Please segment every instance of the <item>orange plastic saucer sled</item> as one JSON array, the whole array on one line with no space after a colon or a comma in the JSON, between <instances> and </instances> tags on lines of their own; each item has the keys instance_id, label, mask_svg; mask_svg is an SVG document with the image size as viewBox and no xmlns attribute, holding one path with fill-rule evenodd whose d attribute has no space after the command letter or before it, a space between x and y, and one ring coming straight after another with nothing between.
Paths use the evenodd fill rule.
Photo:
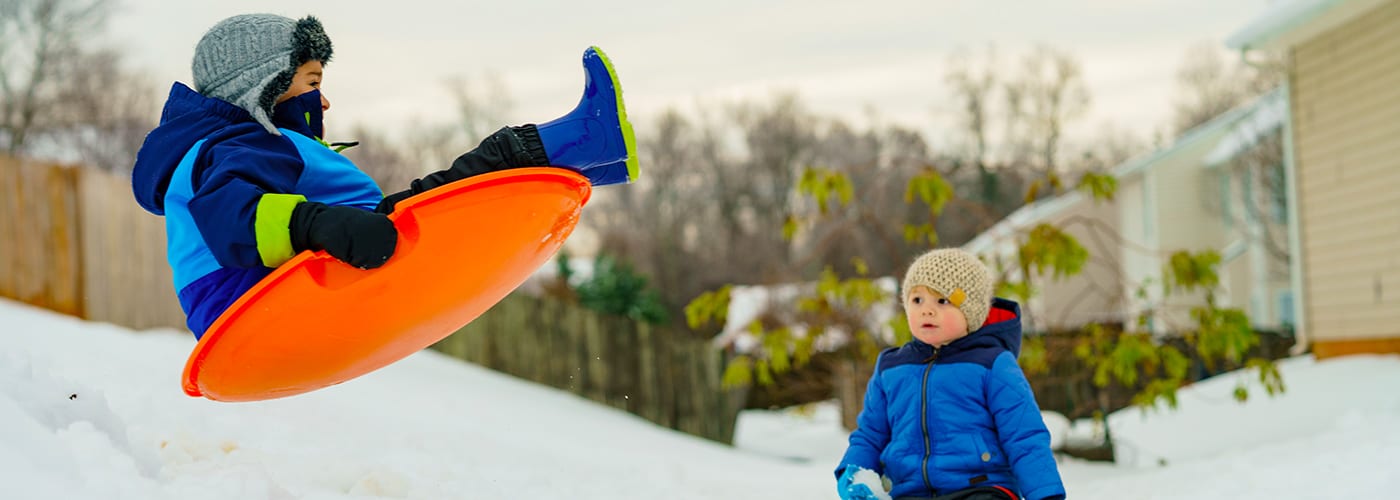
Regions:
<instances>
[{"instance_id":1,"label":"orange plastic saucer sled","mask_svg":"<svg viewBox=\"0 0 1400 500\"><path fill-rule=\"evenodd\" d=\"M500 171L464 179L399 202L390 217L399 232L398 247L388 263L368 272L351 267L322 252L303 252L278 268L242 296L211 325L191 353L182 376L185 393L220 401L253 401L292 396L347 381L404 358L448 336L496 304L550 258L572 232L592 191L588 179L569 170L539 167Z\"/></svg>"}]
</instances>

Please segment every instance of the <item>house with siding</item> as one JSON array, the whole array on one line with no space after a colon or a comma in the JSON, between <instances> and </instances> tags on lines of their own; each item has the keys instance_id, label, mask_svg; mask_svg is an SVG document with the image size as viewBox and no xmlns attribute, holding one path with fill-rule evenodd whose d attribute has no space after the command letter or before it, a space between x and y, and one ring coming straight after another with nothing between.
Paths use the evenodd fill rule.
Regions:
<instances>
[{"instance_id":1,"label":"house with siding","mask_svg":"<svg viewBox=\"0 0 1400 500\"><path fill-rule=\"evenodd\" d=\"M1089 323L1132 323L1149 310L1149 327L1158 334L1191 328L1190 308L1204 304L1204 294L1163 293L1162 273L1171 253L1182 249L1193 252L1216 251L1220 256L1221 287L1214 292L1218 306L1242 308L1258 330L1287 331L1293 316L1287 256L1264 250L1269 242L1259 235L1286 235L1286 212L1281 206L1263 211L1272 215L1255 217L1259 210L1249 210L1261 183L1253 168L1235 168L1253 157L1249 154L1269 144L1264 139L1279 132L1285 115L1284 93L1278 89L1246 103L1188 131L1168 145L1115 166L1110 173L1119 181L1114 200L1097 200L1077 190L1024 206L963 246L991 262L1001 262L1005 279L1020 280L1020 273L1011 265L1027 232L1039 224L1049 224L1073 236L1091 255L1081 274L1058 280L1046 275L1031 276L1036 295L1024 307L1030 330L1047 331L1077 328ZM1282 237L1272 246L1287 248Z\"/></svg>"},{"instance_id":2,"label":"house with siding","mask_svg":"<svg viewBox=\"0 0 1400 500\"><path fill-rule=\"evenodd\" d=\"M1260 16L1226 41L1248 61L1264 50L1284 54L1290 66L1285 89L1289 113L1284 133L1292 225L1290 235L1293 283L1300 345L1308 345L1318 358L1365 352L1400 353L1400 0L1294 0L1274 3Z\"/></svg>"}]
</instances>

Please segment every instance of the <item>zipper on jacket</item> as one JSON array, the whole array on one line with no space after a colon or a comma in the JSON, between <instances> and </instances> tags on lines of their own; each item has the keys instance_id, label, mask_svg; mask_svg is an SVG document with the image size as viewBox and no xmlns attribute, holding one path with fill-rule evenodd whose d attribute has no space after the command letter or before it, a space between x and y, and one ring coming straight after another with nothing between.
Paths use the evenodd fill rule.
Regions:
<instances>
[{"instance_id":1,"label":"zipper on jacket","mask_svg":"<svg viewBox=\"0 0 1400 500\"><path fill-rule=\"evenodd\" d=\"M926 487L934 496L938 495L937 491L932 487L928 472L928 461L931 455L931 444L928 426L928 396L927 392L928 378L940 352L940 348L935 347L931 356L926 362L927 364L921 386L921 424L925 447L925 452L922 463L922 471L923 477Z\"/></svg>"}]
</instances>

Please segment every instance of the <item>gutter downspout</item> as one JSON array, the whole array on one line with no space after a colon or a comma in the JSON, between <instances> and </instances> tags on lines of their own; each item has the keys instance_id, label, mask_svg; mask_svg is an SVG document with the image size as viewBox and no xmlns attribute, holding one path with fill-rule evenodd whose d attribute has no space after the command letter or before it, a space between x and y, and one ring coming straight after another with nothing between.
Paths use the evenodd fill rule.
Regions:
<instances>
[{"instance_id":1,"label":"gutter downspout","mask_svg":"<svg viewBox=\"0 0 1400 500\"><path fill-rule=\"evenodd\" d=\"M1282 83L1284 99L1285 118L1282 132L1288 221L1287 225L1289 248L1289 272L1294 324L1295 345L1289 350L1291 355L1298 356L1310 351L1311 341L1307 327L1306 304L1306 290L1304 286L1303 263L1303 250L1301 242L1301 221L1299 213L1299 203L1296 159L1295 161L1291 82L1291 70ZM1242 46L1240 50L1241 61L1257 69L1261 67L1248 58L1249 46Z\"/></svg>"},{"instance_id":2,"label":"gutter downspout","mask_svg":"<svg viewBox=\"0 0 1400 500\"><path fill-rule=\"evenodd\" d=\"M1285 92L1285 120L1283 124L1283 137L1288 225L1290 280L1291 295L1294 318L1295 344L1289 353L1298 356L1310 351L1310 337L1307 325L1306 294L1303 265L1304 253L1301 241L1301 220L1299 212L1298 176L1295 154L1291 85L1291 81L1285 80L1283 85Z\"/></svg>"}]
</instances>

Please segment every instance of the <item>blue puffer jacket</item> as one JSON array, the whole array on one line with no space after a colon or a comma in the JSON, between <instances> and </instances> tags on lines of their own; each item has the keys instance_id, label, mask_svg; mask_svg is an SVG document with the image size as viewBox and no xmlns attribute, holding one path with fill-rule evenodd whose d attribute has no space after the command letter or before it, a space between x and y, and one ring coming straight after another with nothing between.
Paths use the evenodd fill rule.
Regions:
<instances>
[{"instance_id":1,"label":"blue puffer jacket","mask_svg":"<svg viewBox=\"0 0 1400 500\"><path fill-rule=\"evenodd\" d=\"M1027 380L1017 364L1021 337L1019 305L1009 300L995 299L986 326L939 349L916 339L881 353L869 383L856 430L849 437L849 447L836 471L838 477L850 463L886 475L892 483L891 497L931 497L975 486L1003 486L1031 500L1064 498L1064 491L1050 447L1050 439Z\"/></svg>"},{"instance_id":2,"label":"blue puffer jacket","mask_svg":"<svg viewBox=\"0 0 1400 500\"><path fill-rule=\"evenodd\" d=\"M144 209L166 218L168 257L174 276L174 283L190 329L198 338L229 305L279 265L293 256L288 227L292 209L302 200L373 210L383 196L378 186L353 163L321 142L322 113L319 90L304 94L275 106L273 118L282 135L273 135L251 118L248 112L226 101L206 97L176 82L165 104L159 126L148 134L136 159L132 180L135 197Z\"/></svg>"}]
</instances>

